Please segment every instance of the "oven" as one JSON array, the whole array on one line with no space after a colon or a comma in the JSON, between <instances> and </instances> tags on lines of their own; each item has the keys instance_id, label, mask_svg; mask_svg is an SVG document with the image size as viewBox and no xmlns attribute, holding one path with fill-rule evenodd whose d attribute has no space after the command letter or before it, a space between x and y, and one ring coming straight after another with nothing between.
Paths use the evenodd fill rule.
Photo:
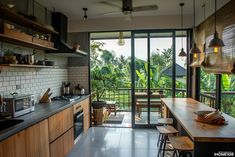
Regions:
<instances>
[{"instance_id":1,"label":"oven","mask_svg":"<svg viewBox=\"0 0 235 157\"><path fill-rule=\"evenodd\" d=\"M83 110L81 106L79 106L79 109L75 110L74 115L74 139L75 143L77 142L79 135L83 132L84 128L84 119Z\"/></svg>"}]
</instances>

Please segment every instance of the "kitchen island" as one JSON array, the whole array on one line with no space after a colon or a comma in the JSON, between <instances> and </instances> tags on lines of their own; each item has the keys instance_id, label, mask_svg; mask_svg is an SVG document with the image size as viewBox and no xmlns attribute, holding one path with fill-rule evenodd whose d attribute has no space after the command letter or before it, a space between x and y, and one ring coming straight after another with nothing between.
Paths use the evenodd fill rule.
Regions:
<instances>
[{"instance_id":1,"label":"kitchen island","mask_svg":"<svg viewBox=\"0 0 235 157\"><path fill-rule=\"evenodd\" d=\"M163 105L165 106L165 117L170 117L174 119L174 126L180 133L180 135L185 135L189 136L194 143L194 157L211 157L215 156L220 153L226 153L231 154L232 152L235 156L235 118L232 117L226 114L223 114L224 118L228 121L228 125L214 125L198 122L194 120L195 116L195 111L207 110L212 111L216 110L212 108L191 98L162 98L161 100Z\"/></svg>"}]
</instances>

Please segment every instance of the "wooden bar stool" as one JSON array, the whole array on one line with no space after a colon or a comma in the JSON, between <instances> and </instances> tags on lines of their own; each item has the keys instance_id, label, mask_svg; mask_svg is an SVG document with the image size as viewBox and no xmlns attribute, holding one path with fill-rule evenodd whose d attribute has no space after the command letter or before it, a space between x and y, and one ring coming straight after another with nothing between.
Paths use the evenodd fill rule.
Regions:
<instances>
[{"instance_id":1,"label":"wooden bar stool","mask_svg":"<svg viewBox=\"0 0 235 157\"><path fill-rule=\"evenodd\" d=\"M173 125L173 119L171 118L162 118L158 119L158 125ZM159 146L161 136L160 132L158 138L157 146Z\"/></svg>"},{"instance_id":2,"label":"wooden bar stool","mask_svg":"<svg viewBox=\"0 0 235 157\"><path fill-rule=\"evenodd\" d=\"M162 118L158 119L158 124L161 125L172 125L173 123L173 119L171 118Z\"/></svg>"},{"instance_id":3,"label":"wooden bar stool","mask_svg":"<svg viewBox=\"0 0 235 157\"><path fill-rule=\"evenodd\" d=\"M175 155L179 154L179 157L183 157L183 156L187 157L189 154L189 157L192 157L192 152L194 149L194 145L192 141L186 136L170 136L168 137L171 144L174 149L173 157L175 157Z\"/></svg>"},{"instance_id":4,"label":"wooden bar stool","mask_svg":"<svg viewBox=\"0 0 235 157\"><path fill-rule=\"evenodd\" d=\"M173 126L167 125L165 126L157 126L157 131L158 129L161 138L160 141L160 145L158 151L158 157L159 157L159 156L161 152L162 151L163 151L163 155L162 156L164 157L166 149L166 144L168 140L168 136L171 135L177 135L178 133L178 132ZM169 151L168 149L167 151Z\"/></svg>"}]
</instances>

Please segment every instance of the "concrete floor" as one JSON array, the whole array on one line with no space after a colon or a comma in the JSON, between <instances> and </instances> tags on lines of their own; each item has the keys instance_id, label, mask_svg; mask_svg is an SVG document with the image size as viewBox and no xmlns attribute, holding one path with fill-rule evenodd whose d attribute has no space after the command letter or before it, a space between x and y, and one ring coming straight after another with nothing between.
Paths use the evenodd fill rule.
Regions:
<instances>
[{"instance_id":1,"label":"concrete floor","mask_svg":"<svg viewBox=\"0 0 235 157\"><path fill-rule=\"evenodd\" d=\"M117 128L95 127L91 127L86 134L82 135L68 156L69 157L157 157L157 146L158 132L154 129L141 129L121 128Z\"/></svg>"},{"instance_id":2,"label":"concrete floor","mask_svg":"<svg viewBox=\"0 0 235 157\"><path fill-rule=\"evenodd\" d=\"M124 115L124 116L123 120L121 124L106 124L104 123L100 126L111 127L131 127L131 112L117 112L117 115ZM142 112L140 117L139 118L136 114L135 118L136 116L135 120L136 124L147 124L147 112ZM150 123L153 124L157 124L158 119L161 117L158 113L154 112L150 112ZM114 115L113 111L111 114Z\"/></svg>"}]
</instances>

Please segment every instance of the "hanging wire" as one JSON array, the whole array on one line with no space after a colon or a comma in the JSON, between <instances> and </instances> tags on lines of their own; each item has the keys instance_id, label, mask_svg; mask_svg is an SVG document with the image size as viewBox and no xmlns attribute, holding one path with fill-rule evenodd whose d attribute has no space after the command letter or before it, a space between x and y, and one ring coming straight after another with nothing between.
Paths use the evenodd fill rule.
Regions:
<instances>
[{"instance_id":1,"label":"hanging wire","mask_svg":"<svg viewBox=\"0 0 235 157\"><path fill-rule=\"evenodd\" d=\"M215 14L214 12L215 18L214 16L215 20L215 33L216 31L217 18L217 0L215 0Z\"/></svg>"},{"instance_id":2,"label":"hanging wire","mask_svg":"<svg viewBox=\"0 0 235 157\"><path fill-rule=\"evenodd\" d=\"M184 3L182 3L180 4L181 8L181 37L182 49L183 47L183 9Z\"/></svg>"},{"instance_id":3,"label":"hanging wire","mask_svg":"<svg viewBox=\"0 0 235 157\"><path fill-rule=\"evenodd\" d=\"M195 13L196 15L195 6L195 0L193 0L193 4L194 16L194 20L193 24L194 24L193 30L193 34L194 44L195 42L195 30L196 26L195 21L196 16Z\"/></svg>"}]
</instances>

